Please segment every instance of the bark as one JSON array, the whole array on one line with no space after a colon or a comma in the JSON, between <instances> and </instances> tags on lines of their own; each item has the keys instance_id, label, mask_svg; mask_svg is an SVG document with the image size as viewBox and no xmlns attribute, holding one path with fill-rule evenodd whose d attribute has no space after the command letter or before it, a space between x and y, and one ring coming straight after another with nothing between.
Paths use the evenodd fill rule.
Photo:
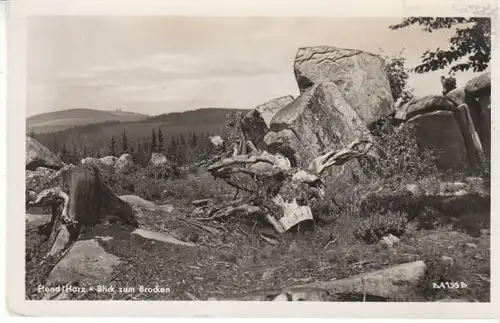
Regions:
<instances>
[{"instance_id":1,"label":"bark","mask_svg":"<svg viewBox=\"0 0 500 323\"><path fill-rule=\"evenodd\" d=\"M137 225L137 221L131 207L112 192L102 181L97 169L78 168L71 165L60 170L56 175L49 179L49 183L59 182L69 193L64 192L60 186L46 189L39 193L35 201L30 205L37 206L52 206L52 219L41 231L48 235L50 250L46 257L59 258L77 240L80 234L88 228L104 221L107 215L112 215L128 224Z\"/></svg>"}]
</instances>

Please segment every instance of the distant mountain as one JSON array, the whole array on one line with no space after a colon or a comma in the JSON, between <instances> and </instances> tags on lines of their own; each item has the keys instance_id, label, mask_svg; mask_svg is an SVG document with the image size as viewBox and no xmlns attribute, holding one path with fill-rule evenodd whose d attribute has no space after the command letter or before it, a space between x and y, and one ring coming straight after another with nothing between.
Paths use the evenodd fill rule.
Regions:
<instances>
[{"instance_id":1,"label":"distant mountain","mask_svg":"<svg viewBox=\"0 0 500 323\"><path fill-rule=\"evenodd\" d=\"M36 135L36 139L50 149L56 152L63 146L81 148L85 146L96 149L107 149L112 136L119 142L125 130L130 144L149 142L153 128L156 132L160 128L163 134L165 143L170 142L172 137L182 135L186 136L193 133L202 134L222 134L223 127L226 114L235 110L222 108L204 108L202 109L172 113L149 117L143 117L139 120L135 121L109 121L78 126L50 133L43 133L35 131ZM251 110L238 110L245 114Z\"/></svg>"},{"instance_id":2,"label":"distant mountain","mask_svg":"<svg viewBox=\"0 0 500 323\"><path fill-rule=\"evenodd\" d=\"M67 110L45 113L33 116L26 119L28 132L34 131L36 133L45 133L58 131L77 126L108 122L126 122L143 120L149 117L147 115L123 111L107 111L88 109L74 109L72 110Z\"/></svg>"}]
</instances>

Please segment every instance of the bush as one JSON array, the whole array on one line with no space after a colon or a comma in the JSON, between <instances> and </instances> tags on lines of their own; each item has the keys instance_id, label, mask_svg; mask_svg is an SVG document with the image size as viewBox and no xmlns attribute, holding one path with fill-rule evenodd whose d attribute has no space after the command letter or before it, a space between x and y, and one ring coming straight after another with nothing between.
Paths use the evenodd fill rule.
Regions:
<instances>
[{"instance_id":1,"label":"bush","mask_svg":"<svg viewBox=\"0 0 500 323\"><path fill-rule=\"evenodd\" d=\"M398 56L390 57L382 52L382 54L386 61L386 68L385 68L388 78L392 94L394 101L399 101L400 103L404 103L410 101L414 97L413 93L413 89L407 88L407 83L409 76L408 69L404 67L406 59L403 57L401 55L403 51L401 51Z\"/></svg>"},{"instance_id":2,"label":"bush","mask_svg":"<svg viewBox=\"0 0 500 323\"><path fill-rule=\"evenodd\" d=\"M372 131L374 138L374 147L379 157L374 160L359 160L367 178L358 184L348 188L347 192L340 202L336 202L334 194L335 190L331 187L326 188L327 195L323 201L316 203L312 209L316 219L337 219L345 232L349 232L356 239L369 243L373 243L389 233L400 237L404 232L409 216L406 212L414 202L413 197L405 188L406 184L418 181L423 178L438 179L441 175L436 168L433 154L420 151L411 124L400 129L389 120L385 119L378 123Z\"/></svg>"},{"instance_id":3,"label":"bush","mask_svg":"<svg viewBox=\"0 0 500 323\"><path fill-rule=\"evenodd\" d=\"M375 148L381 157L369 165L368 173L371 173L373 179L391 179L398 182L403 181L414 181L420 178L430 176L434 176L439 173L436 167L436 156L430 151L420 151L415 134L415 125L406 123L404 127L397 127L389 119L383 119L379 124L377 128L373 130Z\"/></svg>"},{"instance_id":4,"label":"bush","mask_svg":"<svg viewBox=\"0 0 500 323\"><path fill-rule=\"evenodd\" d=\"M388 212L384 213L377 213L366 216L361 215L360 221L356 224L356 228L353 235L358 239L368 243L375 243L387 234L391 234L398 237L404 234L408 220L406 214L399 212Z\"/></svg>"}]
</instances>

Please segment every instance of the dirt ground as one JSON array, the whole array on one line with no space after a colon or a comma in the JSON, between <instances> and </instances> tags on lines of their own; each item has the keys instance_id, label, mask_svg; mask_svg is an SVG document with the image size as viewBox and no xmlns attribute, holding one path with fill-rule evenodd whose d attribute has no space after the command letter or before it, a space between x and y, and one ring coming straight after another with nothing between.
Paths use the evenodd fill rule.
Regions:
<instances>
[{"instance_id":1,"label":"dirt ground","mask_svg":"<svg viewBox=\"0 0 500 323\"><path fill-rule=\"evenodd\" d=\"M116 267L113 276L101 284L123 291L111 293L94 291L72 296L79 299L96 300L126 299L131 300L188 300L194 297L203 301L210 297L221 298L244 295L254 291L271 290L304 283L345 278L357 274L415 260L427 260L439 256L450 256L455 262L454 270L447 277L449 281L466 283L467 288L439 290L430 287L432 278L424 280L420 290L415 290L415 298L407 301L430 301L445 298L459 298L473 301L488 302L490 298L490 241L489 230L485 229L476 237L457 231L450 226L431 230L407 230L399 243L389 249L376 244L363 243L346 234L339 233L339 222L315 227L311 232L288 234L273 240L261 238L251 227L236 222L223 224L206 222L204 224L218 229L219 233L213 235L198 227L190 227L200 235L196 247L180 246L142 238L117 227L95 228L79 239L101 236L112 235L112 240L97 239L106 251L120 258L121 264ZM35 290L39 284L43 284L54 264L42 263L41 256L46 253L47 247L42 238L34 229L26 233L26 295L28 299L38 299L42 296ZM190 226L178 218L186 216L181 209L178 214L168 214L160 211L142 210L143 227L154 231L168 232L175 228ZM139 291L140 286L152 288L156 286L165 288L168 292L155 292Z\"/></svg>"}]
</instances>

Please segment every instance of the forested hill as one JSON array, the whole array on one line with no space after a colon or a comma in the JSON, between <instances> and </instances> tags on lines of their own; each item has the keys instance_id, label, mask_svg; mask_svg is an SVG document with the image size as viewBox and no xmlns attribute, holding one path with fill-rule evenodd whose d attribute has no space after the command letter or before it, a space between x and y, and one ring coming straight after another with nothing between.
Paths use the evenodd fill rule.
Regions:
<instances>
[{"instance_id":1,"label":"forested hill","mask_svg":"<svg viewBox=\"0 0 500 323\"><path fill-rule=\"evenodd\" d=\"M70 110L57 111L35 115L26 119L26 124L28 132L34 131L36 133L46 133L64 130L72 127L113 121L124 122L136 121L146 119L148 116L144 114L122 111L106 111L90 109L74 109Z\"/></svg>"},{"instance_id":2,"label":"forested hill","mask_svg":"<svg viewBox=\"0 0 500 323\"><path fill-rule=\"evenodd\" d=\"M153 129L156 135L161 132L163 146L166 150L177 141L186 141L211 135L221 134L225 116L232 109L216 108L205 108L197 110L175 113L165 114L129 122L111 121L74 127L51 133L32 133L41 143L56 153L60 153L62 149L78 152L80 156L103 155L109 154L111 141L114 137L118 151L121 146L124 132L127 138L127 145L134 149L140 147L144 150L149 150L152 142ZM245 113L250 110L240 110Z\"/></svg>"}]
</instances>

